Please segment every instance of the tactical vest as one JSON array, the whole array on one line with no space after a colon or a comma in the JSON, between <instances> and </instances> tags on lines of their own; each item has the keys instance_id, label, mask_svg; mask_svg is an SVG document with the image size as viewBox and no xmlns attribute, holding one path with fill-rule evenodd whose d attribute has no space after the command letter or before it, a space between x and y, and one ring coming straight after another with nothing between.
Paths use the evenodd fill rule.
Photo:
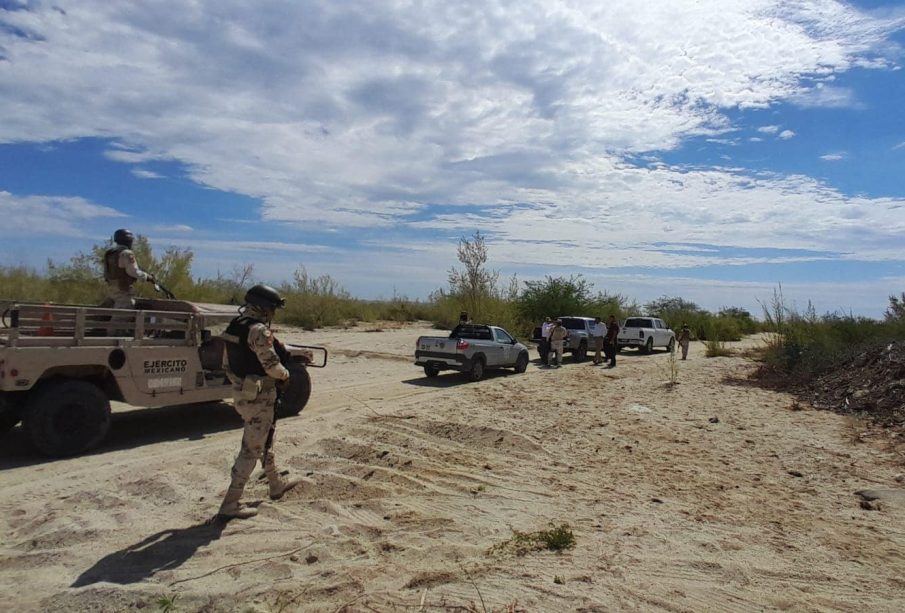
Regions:
<instances>
[{"instance_id":1,"label":"tactical vest","mask_svg":"<svg viewBox=\"0 0 905 613\"><path fill-rule=\"evenodd\" d=\"M109 284L115 284L119 290L125 291L129 291L136 281L136 279L130 276L125 269L119 266L119 258L121 253L128 248L122 245L117 245L105 251L104 258L104 275L105 281Z\"/></svg>"},{"instance_id":2,"label":"tactical vest","mask_svg":"<svg viewBox=\"0 0 905 613\"><path fill-rule=\"evenodd\" d=\"M237 338L238 342L227 341L226 345L227 357L229 368L236 376L243 378L250 375L267 376L255 352L251 350L248 344L248 335L253 324L262 322L245 316L241 316L232 320L226 329L225 334Z\"/></svg>"}]
</instances>

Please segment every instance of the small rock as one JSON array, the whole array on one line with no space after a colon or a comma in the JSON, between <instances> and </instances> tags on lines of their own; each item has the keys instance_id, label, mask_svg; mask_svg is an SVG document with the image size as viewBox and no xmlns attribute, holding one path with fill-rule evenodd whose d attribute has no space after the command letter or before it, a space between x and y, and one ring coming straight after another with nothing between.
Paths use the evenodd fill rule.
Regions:
<instances>
[{"instance_id":1,"label":"small rock","mask_svg":"<svg viewBox=\"0 0 905 613\"><path fill-rule=\"evenodd\" d=\"M712 417L707 420L711 423L719 423L719 421L720 421L718 417Z\"/></svg>"},{"instance_id":2,"label":"small rock","mask_svg":"<svg viewBox=\"0 0 905 613\"><path fill-rule=\"evenodd\" d=\"M905 482L905 474L899 474L894 477L895 481L899 483Z\"/></svg>"},{"instance_id":3,"label":"small rock","mask_svg":"<svg viewBox=\"0 0 905 613\"><path fill-rule=\"evenodd\" d=\"M300 558L299 557L298 555L294 554L289 557L290 561L294 562L298 562Z\"/></svg>"},{"instance_id":4,"label":"small rock","mask_svg":"<svg viewBox=\"0 0 905 613\"><path fill-rule=\"evenodd\" d=\"M318 561L319 558L316 555L310 554L305 558L305 562L308 564L312 564Z\"/></svg>"},{"instance_id":5,"label":"small rock","mask_svg":"<svg viewBox=\"0 0 905 613\"><path fill-rule=\"evenodd\" d=\"M800 478L804 476L800 471L794 470L790 470L786 472L792 476Z\"/></svg>"},{"instance_id":6,"label":"small rock","mask_svg":"<svg viewBox=\"0 0 905 613\"><path fill-rule=\"evenodd\" d=\"M655 497L651 499L651 502L661 504L663 503L663 500Z\"/></svg>"},{"instance_id":7,"label":"small rock","mask_svg":"<svg viewBox=\"0 0 905 613\"><path fill-rule=\"evenodd\" d=\"M880 505L878 501L874 500L870 500L862 499L859 504L862 509L867 510L873 511L880 510Z\"/></svg>"}]
</instances>

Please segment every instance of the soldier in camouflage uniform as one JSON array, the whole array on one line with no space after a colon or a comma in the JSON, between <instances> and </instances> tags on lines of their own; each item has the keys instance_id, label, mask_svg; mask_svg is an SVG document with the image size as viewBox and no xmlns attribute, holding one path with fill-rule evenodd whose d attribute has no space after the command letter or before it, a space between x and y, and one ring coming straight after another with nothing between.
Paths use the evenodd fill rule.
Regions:
<instances>
[{"instance_id":1,"label":"soldier in camouflage uniform","mask_svg":"<svg viewBox=\"0 0 905 613\"><path fill-rule=\"evenodd\" d=\"M113 308L132 309L135 305L135 293L133 287L136 281L140 280L155 283L156 281L153 275L141 270L131 249L134 241L134 235L128 229L117 229L113 236L114 246L106 250L103 261L104 265L104 278L108 285L108 302L112 302Z\"/></svg>"},{"instance_id":2,"label":"soldier in camouflage uniform","mask_svg":"<svg viewBox=\"0 0 905 613\"><path fill-rule=\"evenodd\" d=\"M245 422L241 448L232 469L230 485L218 512L220 520L252 517L257 514L257 509L240 506L240 501L245 486L257 462L261 460L269 485L270 498L274 500L281 498L285 492L299 484L300 480L283 480L276 466L272 446L275 403L277 398L277 385L285 385L291 375L281 362L277 350L279 343L273 336L269 327L277 308L284 306L285 302L274 288L263 285L256 285L248 290L245 297L246 304L239 316L231 322L223 336L226 341L225 365L235 391L234 406Z\"/></svg>"}]
</instances>

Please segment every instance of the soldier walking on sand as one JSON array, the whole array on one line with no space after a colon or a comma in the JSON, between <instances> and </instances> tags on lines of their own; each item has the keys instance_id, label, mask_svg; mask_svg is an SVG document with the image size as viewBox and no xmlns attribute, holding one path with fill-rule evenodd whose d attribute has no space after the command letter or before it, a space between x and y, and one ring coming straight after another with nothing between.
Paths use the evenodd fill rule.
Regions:
<instances>
[{"instance_id":1,"label":"soldier walking on sand","mask_svg":"<svg viewBox=\"0 0 905 613\"><path fill-rule=\"evenodd\" d=\"M112 302L113 308L130 309L135 308L135 294L133 286L138 280L156 283L155 277L139 267L132 249L134 238L133 233L126 229L117 229L113 236L114 245L105 251L103 260L104 268L104 278L108 285L108 296L107 303Z\"/></svg>"},{"instance_id":2,"label":"soldier walking on sand","mask_svg":"<svg viewBox=\"0 0 905 613\"><path fill-rule=\"evenodd\" d=\"M216 517L224 521L236 518L245 519L257 515L257 509L241 506L240 501L246 484L257 462L261 460L269 485L269 497L274 500L281 498L285 492L299 484L300 480L283 480L275 464L275 457L272 449L274 416L278 385L285 386L291 374L281 362L277 350L279 343L272 335L270 328L276 309L285 306L285 301L274 288L264 285L255 285L245 294L245 305L240 311L240 315L231 322L223 336L226 343L224 354L228 375L233 384L235 409L245 422L240 451L231 470L231 482Z\"/></svg>"},{"instance_id":3,"label":"soldier walking on sand","mask_svg":"<svg viewBox=\"0 0 905 613\"><path fill-rule=\"evenodd\" d=\"M681 359L686 361L691 337L690 329L687 323L683 323L681 330L677 339L679 345L682 353Z\"/></svg>"}]
</instances>

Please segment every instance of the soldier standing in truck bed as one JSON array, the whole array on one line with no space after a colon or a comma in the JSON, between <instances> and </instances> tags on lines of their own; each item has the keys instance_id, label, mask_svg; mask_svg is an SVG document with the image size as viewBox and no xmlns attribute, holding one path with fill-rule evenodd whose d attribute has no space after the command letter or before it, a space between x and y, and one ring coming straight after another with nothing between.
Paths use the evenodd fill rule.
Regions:
<instances>
[{"instance_id":1,"label":"soldier standing in truck bed","mask_svg":"<svg viewBox=\"0 0 905 613\"><path fill-rule=\"evenodd\" d=\"M231 322L223 335L226 345L224 358L227 374L235 386L234 407L245 423L240 451L235 460L231 473L231 482L218 512L217 518L225 521L235 518L245 519L257 515L257 509L240 506L240 501L246 484L257 462L261 460L269 485L269 497L274 500L281 498L285 492L299 484L301 480L284 480L277 469L272 448L275 405L277 398L277 385L287 385L290 373L280 360L276 347L280 343L272 335L270 328L276 309L285 306L285 301L274 288L264 285L255 285L246 292L245 305L240 311L240 315Z\"/></svg>"},{"instance_id":2,"label":"soldier standing in truck bed","mask_svg":"<svg viewBox=\"0 0 905 613\"><path fill-rule=\"evenodd\" d=\"M156 283L154 276L139 267L132 249L134 238L133 233L126 229L117 229L113 236L114 246L106 250L103 261L104 265L104 278L108 285L108 303L112 302L113 308L131 309L135 307L135 294L133 286L139 280Z\"/></svg>"}]
</instances>

